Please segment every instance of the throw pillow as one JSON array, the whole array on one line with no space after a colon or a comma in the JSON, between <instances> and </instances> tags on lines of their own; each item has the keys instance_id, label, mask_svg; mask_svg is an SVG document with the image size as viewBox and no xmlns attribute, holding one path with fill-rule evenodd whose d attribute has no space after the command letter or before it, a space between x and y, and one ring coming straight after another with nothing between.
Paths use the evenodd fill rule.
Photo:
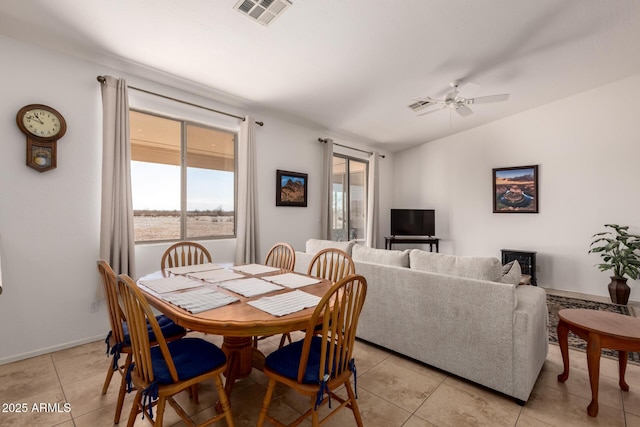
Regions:
<instances>
[{"instance_id":1,"label":"throw pillow","mask_svg":"<svg viewBox=\"0 0 640 427\"><path fill-rule=\"evenodd\" d=\"M521 282L521 268L519 262L515 260L503 266L503 272L508 265L510 267L506 273L505 272L499 282L512 284L517 285Z\"/></svg>"},{"instance_id":2,"label":"throw pillow","mask_svg":"<svg viewBox=\"0 0 640 427\"><path fill-rule=\"evenodd\" d=\"M409 254L410 250L406 250L402 251L398 250L390 250L371 248L359 244L355 244L352 249L352 259L355 261L361 261L385 265L404 267L409 267Z\"/></svg>"},{"instance_id":3,"label":"throw pillow","mask_svg":"<svg viewBox=\"0 0 640 427\"><path fill-rule=\"evenodd\" d=\"M351 256L352 252L352 248L355 242L351 241L336 241L326 240L312 239L308 239L306 243L306 253L314 255L318 252L324 249L329 248L335 248L340 249L344 251Z\"/></svg>"}]
</instances>

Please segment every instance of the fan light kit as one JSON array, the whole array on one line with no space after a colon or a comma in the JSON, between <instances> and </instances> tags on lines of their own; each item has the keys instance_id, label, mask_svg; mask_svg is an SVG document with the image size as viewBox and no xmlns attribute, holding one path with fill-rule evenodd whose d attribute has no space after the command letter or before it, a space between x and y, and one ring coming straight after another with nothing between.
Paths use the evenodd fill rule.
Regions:
<instances>
[{"instance_id":1,"label":"fan light kit","mask_svg":"<svg viewBox=\"0 0 640 427\"><path fill-rule=\"evenodd\" d=\"M240 0L235 4L234 8L251 19L267 27L270 23L290 6L293 4L288 0Z\"/></svg>"},{"instance_id":2,"label":"fan light kit","mask_svg":"<svg viewBox=\"0 0 640 427\"><path fill-rule=\"evenodd\" d=\"M509 94L501 94L477 97L475 98L465 98L459 95L459 88L462 82L457 80L450 83L451 91L442 99L435 99L430 97L420 98L408 106L411 109L419 116L429 114L447 108L454 110L463 117L465 117L473 113L469 105L494 102L505 101L509 99Z\"/></svg>"}]
</instances>

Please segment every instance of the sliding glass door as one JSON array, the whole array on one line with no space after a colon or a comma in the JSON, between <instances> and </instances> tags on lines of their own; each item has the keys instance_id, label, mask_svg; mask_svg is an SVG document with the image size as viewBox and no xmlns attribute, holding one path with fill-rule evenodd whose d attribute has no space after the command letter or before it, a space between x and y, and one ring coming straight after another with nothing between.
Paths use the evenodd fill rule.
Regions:
<instances>
[{"instance_id":1,"label":"sliding glass door","mask_svg":"<svg viewBox=\"0 0 640 427\"><path fill-rule=\"evenodd\" d=\"M360 240L364 241L366 229L367 185L367 174L368 162L362 160L334 154L333 161L333 195L332 199L333 219L333 241Z\"/></svg>"}]
</instances>

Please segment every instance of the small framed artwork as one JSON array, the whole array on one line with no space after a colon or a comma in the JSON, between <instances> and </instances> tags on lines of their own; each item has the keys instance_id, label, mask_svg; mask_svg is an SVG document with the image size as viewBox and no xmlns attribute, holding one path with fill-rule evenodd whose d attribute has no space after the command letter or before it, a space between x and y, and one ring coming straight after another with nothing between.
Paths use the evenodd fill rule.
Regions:
<instances>
[{"instance_id":1,"label":"small framed artwork","mask_svg":"<svg viewBox=\"0 0 640 427\"><path fill-rule=\"evenodd\" d=\"M539 204L538 173L538 165L527 166L500 168L493 169L493 213L538 213Z\"/></svg>"},{"instance_id":2,"label":"small framed artwork","mask_svg":"<svg viewBox=\"0 0 640 427\"><path fill-rule=\"evenodd\" d=\"M308 175L304 173L277 170L276 177L276 206L286 206L307 207L307 199Z\"/></svg>"}]
</instances>

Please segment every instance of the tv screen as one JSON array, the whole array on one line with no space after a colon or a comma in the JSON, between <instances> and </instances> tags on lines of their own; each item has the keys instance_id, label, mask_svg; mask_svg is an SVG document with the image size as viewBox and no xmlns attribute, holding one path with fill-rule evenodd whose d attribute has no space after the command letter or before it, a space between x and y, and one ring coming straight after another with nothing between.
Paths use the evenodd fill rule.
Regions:
<instances>
[{"instance_id":1,"label":"tv screen","mask_svg":"<svg viewBox=\"0 0 640 427\"><path fill-rule=\"evenodd\" d=\"M435 236L435 210L413 209L391 209L391 236Z\"/></svg>"}]
</instances>

